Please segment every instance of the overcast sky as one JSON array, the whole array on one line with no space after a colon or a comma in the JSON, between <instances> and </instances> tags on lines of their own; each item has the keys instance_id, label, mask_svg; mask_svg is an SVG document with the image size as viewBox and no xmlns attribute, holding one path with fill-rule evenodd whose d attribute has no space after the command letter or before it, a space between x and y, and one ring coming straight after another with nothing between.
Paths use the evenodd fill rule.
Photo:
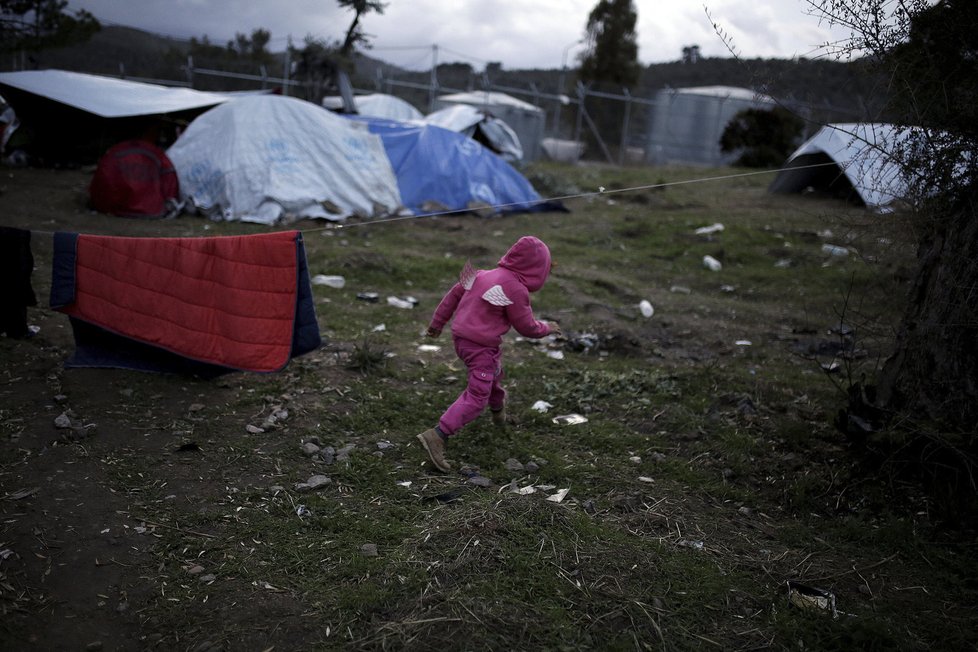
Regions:
<instances>
[{"instance_id":1,"label":"overcast sky","mask_svg":"<svg viewBox=\"0 0 978 652\"><path fill-rule=\"evenodd\" d=\"M558 68L565 62L571 67L582 46L577 42L584 34L588 15L598 0L389 0L383 14L369 13L361 22L373 46L371 56L414 70L431 68L434 44L438 46L437 63L464 61L480 71L487 62L500 61L505 69ZM739 56L768 58L817 57L820 45L844 36L808 13L811 7L807 0L633 0L638 13L639 62L646 64L679 60L683 46L698 45L703 56L732 56L713 27L714 22L730 37ZM339 8L335 0L70 0L69 9L87 9L105 24L125 25L180 38L207 36L211 42L222 45L239 33L248 34L261 27L271 32L270 50L283 51L289 36L299 46L307 35L329 40L341 40L354 15Z\"/></svg>"}]
</instances>

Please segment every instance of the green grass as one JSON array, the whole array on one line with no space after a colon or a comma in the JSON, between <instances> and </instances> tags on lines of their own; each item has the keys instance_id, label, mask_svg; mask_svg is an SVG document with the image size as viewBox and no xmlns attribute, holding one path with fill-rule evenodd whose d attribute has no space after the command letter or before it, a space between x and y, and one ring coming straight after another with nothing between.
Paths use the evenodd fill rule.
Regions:
<instances>
[{"instance_id":1,"label":"green grass","mask_svg":"<svg viewBox=\"0 0 978 652\"><path fill-rule=\"evenodd\" d=\"M311 272L344 275L345 288L313 287L325 347L272 376L235 375L217 383L145 380L132 398L135 413L150 409L152 395L207 396L205 411L171 415L158 430L203 444L205 455L115 453L96 462L113 488L133 496L132 511L153 522L152 563L141 570L154 590L139 615L173 647L192 622L213 632L231 648L266 649L255 641L302 641L295 649L666 649L966 649L976 624L973 543L945 532L928 519L927 502L911 488L890 485L861 467L859 455L830 424L843 396L813 361L797 353L804 342L832 339L827 330L842 319L853 324L866 355L853 362L852 374L871 373L885 355L906 288L899 247L875 244L897 216L874 219L831 201L766 195L767 177L752 176L570 200L571 213L518 215L489 219L455 216L316 231L317 225L302 223ZM434 307L466 261L489 268L518 237L529 232L548 241L558 265L551 280L532 300L536 313L560 319L566 334L597 333L603 346L555 360L531 343L508 337L503 350L514 425L499 431L483 416L449 442L449 457L493 480L493 488L475 487L460 474L433 474L413 436L433 424L465 384L447 332L436 341L421 336ZM741 172L736 170L626 169L540 165L536 171L561 188L626 188ZM834 591L843 617L789 608L782 589L789 578ZM325 465L303 457L298 445L313 436L334 449L356 443L348 461ZM859 244L859 255L831 261L820 250L826 228ZM499 489L512 481L571 489L561 504L545 500L551 489L523 496ZM280 428L256 435L244 430L282 402L291 414ZM313 493L294 489L315 472L328 475L333 483ZM586 424L560 427L552 416L575 411L588 417ZM186 568L197 562L216 577L209 585L189 577ZM387 295L419 299L411 311L386 306ZM704 254L722 257L725 269L715 274L700 264ZM537 471L507 471L507 459L538 462ZM16 432L19 410L4 407L5 431ZM726 229L706 239L692 231L716 221ZM209 233L247 232L254 227L221 223ZM636 305L643 298L656 306L652 319L641 318ZM539 399L555 406L546 415L529 409ZM355 299L360 291L379 292L377 304ZM261 605L240 618L232 605ZM444 504L435 497L456 490L458 499ZM441 345L439 352L419 351L422 343ZM375 544L378 556L364 555L363 544Z\"/></svg>"}]
</instances>

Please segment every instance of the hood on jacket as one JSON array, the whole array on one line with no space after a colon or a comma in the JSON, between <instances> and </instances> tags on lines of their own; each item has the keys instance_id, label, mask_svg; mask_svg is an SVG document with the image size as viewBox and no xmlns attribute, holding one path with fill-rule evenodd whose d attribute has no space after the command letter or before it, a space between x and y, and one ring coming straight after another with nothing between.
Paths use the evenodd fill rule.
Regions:
<instances>
[{"instance_id":1,"label":"hood on jacket","mask_svg":"<svg viewBox=\"0 0 978 652\"><path fill-rule=\"evenodd\" d=\"M517 241L498 262L498 266L506 269L514 273L530 292L535 292L543 286L549 275L551 268L551 255L548 247L544 242L533 236L524 236Z\"/></svg>"}]
</instances>

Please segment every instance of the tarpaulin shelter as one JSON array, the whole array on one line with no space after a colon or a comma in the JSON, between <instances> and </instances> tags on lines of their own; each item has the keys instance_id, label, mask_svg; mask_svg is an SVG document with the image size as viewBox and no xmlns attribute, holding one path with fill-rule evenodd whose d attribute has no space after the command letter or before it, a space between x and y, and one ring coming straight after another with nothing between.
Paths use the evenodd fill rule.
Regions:
<instances>
[{"instance_id":1,"label":"tarpaulin shelter","mask_svg":"<svg viewBox=\"0 0 978 652\"><path fill-rule=\"evenodd\" d=\"M350 121L362 122L369 126L370 131L380 136L395 172L402 199L407 208L418 214L450 210L487 210L492 213L556 210L566 210L560 204L542 199L528 180L507 162L477 142L457 132L431 125L349 116Z\"/></svg>"},{"instance_id":2,"label":"tarpaulin shelter","mask_svg":"<svg viewBox=\"0 0 978 652\"><path fill-rule=\"evenodd\" d=\"M381 93L375 93L354 96L354 103L357 115L403 121L420 120L425 117L420 111L407 101L392 95ZM328 96L323 98L323 106L332 110L339 110L344 109L344 99L340 96Z\"/></svg>"},{"instance_id":3,"label":"tarpaulin shelter","mask_svg":"<svg viewBox=\"0 0 978 652\"><path fill-rule=\"evenodd\" d=\"M113 146L101 157L89 187L89 194L91 207L100 212L125 217L164 217L176 213L178 208L179 186L175 168L166 153L154 144L141 140L127 140Z\"/></svg>"},{"instance_id":4,"label":"tarpaulin shelter","mask_svg":"<svg viewBox=\"0 0 978 652\"><path fill-rule=\"evenodd\" d=\"M474 139L512 163L523 161L524 154L522 145L516 132L504 121L474 106L463 104L455 104L426 115L423 122L461 133Z\"/></svg>"},{"instance_id":5,"label":"tarpaulin shelter","mask_svg":"<svg viewBox=\"0 0 978 652\"><path fill-rule=\"evenodd\" d=\"M505 93L486 91L473 91L442 95L437 98L433 107L434 111L459 104L472 106L503 121L516 133L523 150L523 161L536 161L540 156L540 144L543 137L545 124L545 112L541 108Z\"/></svg>"},{"instance_id":6,"label":"tarpaulin shelter","mask_svg":"<svg viewBox=\"0 0 978 652\"><path fill-rule=\"evenodd\" d=\"M283 219L310 218L341 220L351 216L374 217L399 212L402 203L396 178L381 141L365 127L304 100L276 95L244 96L211 109L194 120L167 152L177 171L182 199L214 219L239 220L271 224Z\"/></svg>"},{"instance_id":7,"label":"tarpaulin shelter","mask_svg":"<svg viewBox=\"0 0 978 652\"><path fill-rule=\"evenodd\" d=\"M165 140L163 130L167 127L174 131L179 123L185 123L207 109L230 99L230 95L172 87L62 70L39 70L0 73L0 92L20 117L22 134L19 140L26 140L30 155L44 163L93 163L111 146L123 140L142 137L152 141Z\"/></svg>"},{"instance_id":8,"label":"tarpaulin shelter","mask_svg":"<svg viewBox=\"0 0 978 652\"><path fill-rule=\"evenodd\" d=\"M855 201L873 210L883 210L896 199L903 197L907 189L907 180L895 158L895 150L906 140L907 130L888 123L838 123L824 126L791 154L768 188L771 193L790 193L801 192L809 189Z\"/></svg>"}]
</instances>

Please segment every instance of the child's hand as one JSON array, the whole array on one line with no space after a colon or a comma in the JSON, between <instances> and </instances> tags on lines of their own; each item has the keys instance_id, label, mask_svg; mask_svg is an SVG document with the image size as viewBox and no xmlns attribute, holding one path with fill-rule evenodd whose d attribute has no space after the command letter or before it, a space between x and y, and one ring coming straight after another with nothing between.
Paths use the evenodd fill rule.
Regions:
<instances>
[{"instance_id":1,"label":"child's hand","mask_svg":"<svg viewBox=\"0 0 978 652\"><path fill-rule=\"evenodd\" d=\"M557 322L553 321L547 321L550 331L549 332L550 335L559 336L557 337L563 336L563 334L560 326Z\"/></svg>"},{"instance_id":2,"label":"child's hand","mask_svg":"<svg viewBox=\"0 0 978 652\"><path fill-rule=\"evenodd\" d=\"M427 328L426 335L427 337L436 338L440 336L441 330L430 326Z\"/></svg>"}]
</instances>

